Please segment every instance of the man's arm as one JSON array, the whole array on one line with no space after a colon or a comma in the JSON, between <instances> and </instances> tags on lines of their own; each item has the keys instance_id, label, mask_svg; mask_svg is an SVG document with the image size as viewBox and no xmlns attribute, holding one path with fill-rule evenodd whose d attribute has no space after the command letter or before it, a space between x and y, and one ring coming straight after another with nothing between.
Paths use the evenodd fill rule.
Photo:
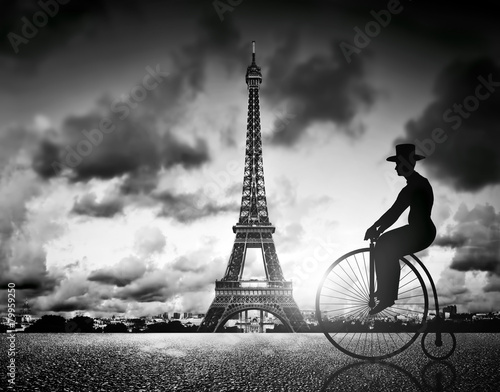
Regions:
<instances>
[{"instance_id":1,"label":"man's arm","mask_svg":"<svg viewBox=\"0 0 500 392\"><path fill-rule=\"evenodd\" d=\"M403 212L407 209L410 204L410 195L406 186L399 194L396 200L392 206L368 229L365 236L365 240L372 238L377 237L388 228L394 224Z\"/></svg>"},{"instance_id":2,"label":"man's arm","mask_svg":"<svg viewBox=\"0 0 500 392\"><path fill-rule=\"evenodd\" d=\"M380 233L384 231L395 223L402 213L407 209L410 204L410 196L407 188L405 187L399 194L396 200L386 213L383 214L381 218L374 223L374 226L377 227Z\"/></svg>"}]
</instances>

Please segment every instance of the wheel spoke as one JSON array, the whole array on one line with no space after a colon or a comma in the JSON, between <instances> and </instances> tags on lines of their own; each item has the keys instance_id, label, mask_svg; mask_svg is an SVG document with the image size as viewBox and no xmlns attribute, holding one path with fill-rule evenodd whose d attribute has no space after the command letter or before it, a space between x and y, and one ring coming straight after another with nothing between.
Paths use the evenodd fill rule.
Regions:
<instances>
[{"instance_id":1,"label":"wheel spoke","mask_svg":"<svg viewBox=\"0 0 500 392\"><path fill-rule=\"evenodd\" d=\"M401 288L414 281L418 279L415 277L415 278L408 282L403 285L400 285L399 289L400 288ZM401 283L403 279L400 279L400 281Z\"/></svg>"},{"instance_id":2,"label":"wheel spoke","mask_svg":"<svg viewBox=\"0 0 500 392\"><path fill-rule=\"evenodd\" d=\"M356 265L358 268L359 273L365 288L366 289L365 293L369 298L369 293L368 282L365 281L364 278L365 277L361 271L359 264L357 260L356 255L354 255L354 258L356 262Z\"/></svg>"},{"instance_id":3,"label":"wheel spoke","mask_svg":"<svg viewBox=\"0 0 500 392\"><path fill-rule=\"evenodd\" d=\"M406 297L398 297L398 300L413 298L420 297L421 299L422 295L420 294L418 295L417 295Z\"/></svg>"},{"instance_id":4,"label":"wheel spoke","mask_svg":"<svg viewBox=\"0 0 500 392\"><path fill-rule=\"evenodd\" d=\"M413 288L406 290L402 292L398 292L398 295L407 293L408 292L415 290L416 290L420 289L417 287L413 287Z\"/></svg>"},{"instance_id":5,"label":"wheel spoke","mask_svg":"<svg viewBox=\"0 0 500 392\"><path fill-rule=\"evenodd\" d=\"M353 290L356 289L355 292L359 294L362 298L363 297L366 295L363 291L362 287L359 287L355 285L351 285L346 281L339 275L337 274L341 280L342 279L349 287L350 285ZM356 283L344 269L341 265L340 267L345 274L350 277L351 280L355 283Z\"/></svg>"},{"instance_id":6,"label":"wheel spoke","mask_svg":"<svg viewBox=\"0 0 500 392\"><path fill-rule=\"evenodd\" d=\"M325 294L322 296L329 298L331 298L343 300L348 300L344 297L338 297ZM349 303L355 302L356 303L364 303L364 301L361 301L357 299L353 299L355 300L351 300Z\"/></svg>"},{"instance_id":7,"label":"wheel spoke","mask_svg":"<svg viewBox=\"0 0 500 392\"><path fill-rule=\"evenodd\" d=\"M360 301L366 301L366 299L358 296L350 297L351 298L353 298L353 300ZM345 291L341 291L335 290L331 288L327 287L324 287L341 294L345 294ZM337 285L340 287L343 287L339 285ZM325 296L326 296L326 294L322 294Z\"/></svg>"},{"instance_id":8,"label":"wheel spoke","mask_svg":"<svg viewBox=\"0 0 500 392\"><path fill-rule=\"evenodd\" d=\"M343 282L347 284L348 288L350 285L350 289L344 287L334 281L330 278L329 279L332 283L336 284L340 287L349 292L356 295L357 296L359 296L359 298L364 299L364 294L360 291L359 291L357 287L351 285L336 272L334 272Z\"/></svg>"}]
</instances>

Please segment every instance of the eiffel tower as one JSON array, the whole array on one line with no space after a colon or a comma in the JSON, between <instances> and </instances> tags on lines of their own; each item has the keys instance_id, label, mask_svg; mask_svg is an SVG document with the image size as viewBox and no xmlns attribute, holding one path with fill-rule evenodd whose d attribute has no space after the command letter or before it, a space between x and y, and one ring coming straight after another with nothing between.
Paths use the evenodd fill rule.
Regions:
<instances>
[{"instance_id":1,"label":"eiffel tower","mask_svg":"<svg viewBox=\"0 0 500 392\"><path fill-rule=\"evenodd\" d=\"M259 90L262 79L261 68L255 63L255 41L252 41L252 64L247 68L246 79L249 93L245 160L242 197L239 220L233 228L236 237L224 277L216 281L215 290L215 297L198 331L218 332L233 315L244 312L247 316L249 310L260 310L260 325L259 332L264 332L263 323L263 312L271 313L278 318L289 332L301 332L309 329L292 295L292 282L285 280L277 255L272 235L276 228L269 222L264 180L262 144L260 124ZM261 248L266 280L242 280L247 248Z\"/></svg>"}]
</instances>

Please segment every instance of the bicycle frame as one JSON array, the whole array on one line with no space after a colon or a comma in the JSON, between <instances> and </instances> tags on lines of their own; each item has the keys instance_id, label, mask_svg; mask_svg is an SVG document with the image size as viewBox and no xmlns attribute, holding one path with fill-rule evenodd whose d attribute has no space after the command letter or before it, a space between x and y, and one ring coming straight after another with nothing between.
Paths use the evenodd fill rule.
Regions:
<instances>
[{"instance_id":1,"label":"bicycle frame","mask_svg":"<svg viewBox=\"0 0 500 392\"><path fill-rule=\"evenodd\" d=\"M441 347L443 343L442 342L442 338L440 329L441 325L442 319L439 312L439 305L436 287L432 278L428 270L421 260L413 254L407 255L414 259L416 263L420 266L425 273L431 285L433 293L435 304L436 317L438 321L438 328L436 334L436 338L435 343L437 347Z\"/></svg>"},{"instance_id":2,"label":"bicycle frame","mask_svg":"<svg viewBox=\"0 0 500 392\"><path fill-rule=\"evenodd\" d=\"M370 277L369 298L369 307L372 308L375 306L374 290L374 286L375 264L374 255L375 241L372 239L370 239L370 250L369 271Z\"/></svg>"},{"instance_id":3,"label":"bicycle frame","mask_svg":"<svg viewBox=\"0 0 500 392\"><path fill-rule=\"evenodd\" d=\"M438 320L438 329L436 333L436 338L435 343L438 347L442 346L442 338L440 329L441 317L439 313L439 306L437 292L434 282L428 270L421 260L417 258L413 253L407 256L409 256L414 259L416 263L420 266L425 273L431 285L433 293L435 303L436 317ZM374 291L375 271L375 265L374 252L376 240L377 239L371 238L369 247L370 255L370 267L369 271L370 275L369 300L369 305L372 309L375 305Z\"/></svg>"}]
</instances>

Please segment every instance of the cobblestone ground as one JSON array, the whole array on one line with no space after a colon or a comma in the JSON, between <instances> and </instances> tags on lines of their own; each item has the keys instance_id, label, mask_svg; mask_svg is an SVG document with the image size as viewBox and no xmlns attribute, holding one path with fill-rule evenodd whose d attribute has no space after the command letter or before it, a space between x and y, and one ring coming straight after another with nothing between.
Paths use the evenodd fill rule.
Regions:
<instances>
[{"instance_id":1,"label":"cobblestone ground","mask_svg":"<svg viewBox=\"0 0 500 392\"><path fill-rule=\"evenodd\" d=\"M358 361L339 352L320 334L64 334L17 334L15 342L17 353L16 358L15 391L163 391L221 392L226 391L396 391L500 391L500 376L498 370L498 360L500 356L500 334L457 334L457 350L451 358L443 362L432 361L425 356L418 341L398 356L380 362ZM8 345L7 334L0 334L0 391L7 390L7 355Z\"/></svg>"}]
</instances>

